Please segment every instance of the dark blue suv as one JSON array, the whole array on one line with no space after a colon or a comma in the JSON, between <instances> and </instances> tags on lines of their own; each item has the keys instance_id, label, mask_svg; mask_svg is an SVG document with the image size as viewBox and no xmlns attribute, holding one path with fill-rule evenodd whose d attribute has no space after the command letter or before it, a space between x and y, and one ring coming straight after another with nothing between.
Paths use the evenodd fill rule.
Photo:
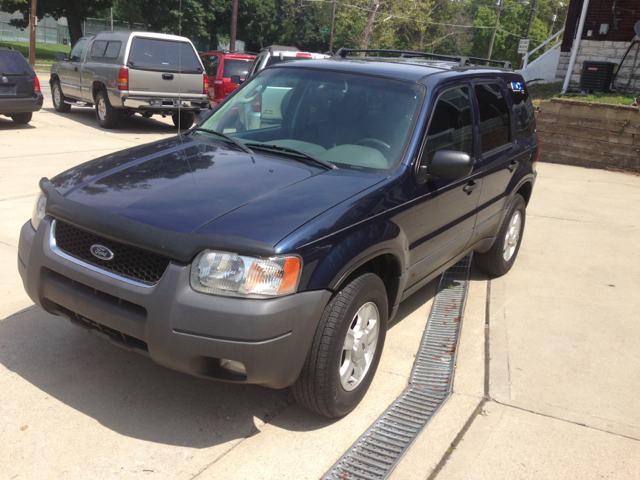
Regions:
<instances>
[{"instance_id":1,"label":"dark blue suv","mask_svg":"<svg viewBox=\"0 0 640 480\"><path fill-rule=\"evenodd\" d=\"M321 414L337 418L352 411L367 391L382 354L387 326L402 301L473 250L478 267L493 276L507 273L515 261L524 229L526 205L532 193L539 147L533 108L521 76L512 72L509 65L489 68L472 59L411 52L366 51L384 56L352 57L359 51L342 49L334 58L309 62L281 63L250 79L186 134L102 157L42 181L32 219L21 228L18 265L27 292L37 305L123 347L147 355L159 364L200 377L279 388L291 386L298 402Z\"/></svg>"}]
</instances>

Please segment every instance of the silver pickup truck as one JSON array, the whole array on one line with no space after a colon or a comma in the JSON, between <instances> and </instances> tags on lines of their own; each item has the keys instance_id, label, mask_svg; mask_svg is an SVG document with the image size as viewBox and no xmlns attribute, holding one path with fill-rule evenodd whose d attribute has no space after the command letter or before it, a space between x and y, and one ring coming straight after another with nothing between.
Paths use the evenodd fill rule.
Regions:
<instances>
[{"instance_id":1,"label":"silver pickup truck","mask_svg":"<svg viewBox=\"0 0 640 480\"><path fill-rule=\"evenodd\" d=\"M52 65L50 83L55 110L64 113L69 112L72 105L95 107L98 123L105 128L117 128L121 116L139 113L148 118L155 114L164 116L171 115L177 128L189 128L200 110L208 108L208 79L196 50L188 38L172 35L146 32L108 31L81 38L72 48L69 56L61 52L56 54L57 63Z\"/></svg>"}]
</instances>

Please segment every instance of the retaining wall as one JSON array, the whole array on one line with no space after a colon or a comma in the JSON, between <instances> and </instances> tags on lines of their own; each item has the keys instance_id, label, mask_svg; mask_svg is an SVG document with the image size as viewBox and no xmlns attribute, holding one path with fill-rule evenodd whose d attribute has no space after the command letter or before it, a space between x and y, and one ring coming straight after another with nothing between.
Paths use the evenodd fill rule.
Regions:
<instances>
[{"instance_id":1,"label":"retaining wall","mask_svg":"<svg viewBox=\"0 0 640 480\"><path fill-rule=\"evenodd\" d=\"M631 171L640 172L640 111L638 107L610 105L566 99L552 99L541 103L536 115L536 122L541 141L540 161L604 169L610 167Z\"/></svg>"}]
</instances>

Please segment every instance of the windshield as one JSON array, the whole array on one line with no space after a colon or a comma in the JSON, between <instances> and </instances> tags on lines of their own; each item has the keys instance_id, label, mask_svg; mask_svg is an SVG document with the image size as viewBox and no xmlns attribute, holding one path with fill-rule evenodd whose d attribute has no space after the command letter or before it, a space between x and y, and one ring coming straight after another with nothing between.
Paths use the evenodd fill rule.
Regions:
<instances>
[{"instance_id":1,"label":"windshield","mask_svg":"<svg viewBox=\"0 0 640 480\"><path fill-rule=\"evenodd\" d=\"M236 94L229 98L199 126L226 134L245 144L258 144L262 143L295 149L324 159L341 168L382 173L396 168L402 156L425 92L424 86L411 83L362 75L292 68L278 68L264 71L247 82Z\"/></svg>"}]
</instances>

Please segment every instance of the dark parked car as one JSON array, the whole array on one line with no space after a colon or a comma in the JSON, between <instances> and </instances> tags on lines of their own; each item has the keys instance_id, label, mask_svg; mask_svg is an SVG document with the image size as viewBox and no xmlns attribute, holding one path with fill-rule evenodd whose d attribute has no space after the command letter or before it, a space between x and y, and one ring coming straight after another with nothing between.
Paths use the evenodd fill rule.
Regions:
<instances>
[{"instance_id":1,"label":"dark parked car","mask_svg":"<svg viewBox=\"0 0 640 480\"><path fill-rule=\"evenodd\" d=\"M60 316L125 348L148 355L159 364L200 377L279 388L291 386L299 403L330 418L345 415L359 403L370 385L382 353L387 325L397 312L398 304L473 250L478 267L494 276L508 272L517 257L525 222L525 211L534 185L539 146L532 105L521 76L506 68L473 67L467 58L440 58L429 53L407 58L350 58L348 49L331 59L279 64L251 78L190 131L182 135L99 158L43 181L32 219L21 228L18 265L28 295L46 311ZM246 125L244 113L263 95L262 109L267 119Z\"/></svg>"},{"instance_id":2,"label":"dark parked car","mask_svg":"<svg viewBox=\"0 0 640 480\"><path fill-rule=\"evenodd\" d=\"M11 118L16 124L28 124L32 118L32 113L41 109L43 104L43 99L38 78L30 65L21 53L9 47L8 49L0 48L0 114Z\"/></svg>"}]
</instances>

